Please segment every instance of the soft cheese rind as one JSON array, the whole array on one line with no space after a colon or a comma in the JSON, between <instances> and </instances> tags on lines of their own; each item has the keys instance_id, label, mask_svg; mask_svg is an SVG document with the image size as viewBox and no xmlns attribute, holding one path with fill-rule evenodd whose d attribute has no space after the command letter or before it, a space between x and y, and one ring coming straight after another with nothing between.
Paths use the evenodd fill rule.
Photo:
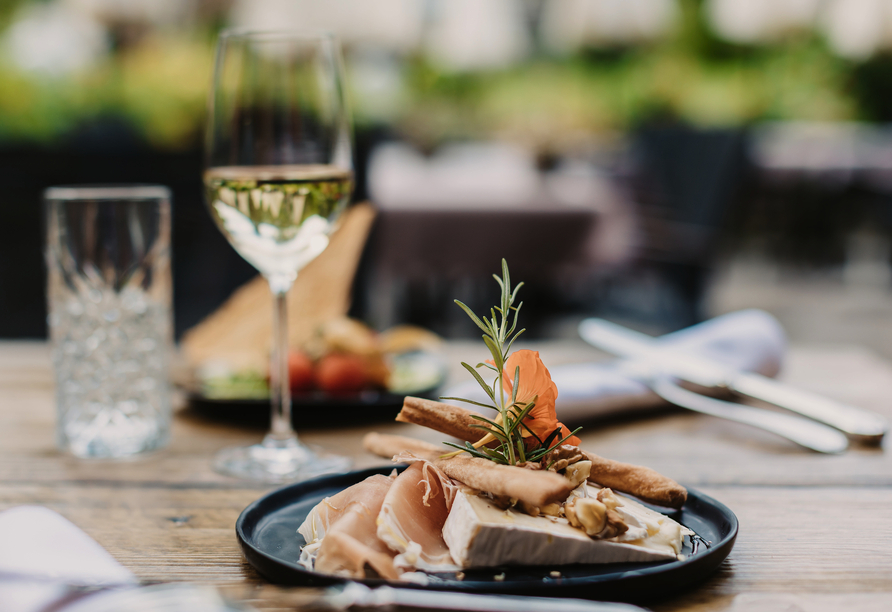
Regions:
<instances>
[{"instance_id":1,"label":"soft cheese rind","mask_svg":"<svg viewBox=\"0 0 892 612\"><path fill-rule=\"evenodd\" d=\"M513 510L501 510L488 499L467 489L458 492L443 530L443 535L455 562L462 567L484 567L506 565L551 565L634 562L649 562L676 559L676 553L671 546L644 546L645 540L631 543L592 539L580 530L569 525L566 520L543 516L535 517ZM662 518L674 524L667 516Z\"/></svg>"}]
</instances>

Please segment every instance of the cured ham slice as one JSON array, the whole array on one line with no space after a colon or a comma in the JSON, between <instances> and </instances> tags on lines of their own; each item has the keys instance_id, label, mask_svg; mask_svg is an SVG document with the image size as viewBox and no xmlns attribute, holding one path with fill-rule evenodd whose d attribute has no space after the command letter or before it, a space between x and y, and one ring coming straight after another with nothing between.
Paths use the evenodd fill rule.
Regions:
<instances>
[{"instance_id":1,"label":"cured ham slice","mask_svg":"<svg viewBox=\"0 0 892 612\"><path fill-rule=\"evenodd\" d=\"M303 535L308 545L312 544L322 539L330 528L346 511L351 504L358 503L377 516L387 492L396 478L376 474L332 496L324 499L312 509L302 525L298 528L298 532Z\"/></svg>"},{"instance_id":2,"label":"cured ham slice","mask_svg":"<svg viewBox=\"0 0 892 612\"><path fill-rule=\"evenodd\" d=\"M352 503L330 528L319 548L315 563L315 569L319 572L355 578L379 578L396 579L400 576L394 565L393 558L395 554L377 537L376 515L360 503Z\"/></svg>"},{"instance_id":3,"label":"cured ham slice","mask_svg":"<svg viewBox=\"0 0 892 612\"><path fill-rule=\"evenodd\" d=\"M364 510L372 519L372 528L370 534L363 531L364 524L355 516L344 528L339 530L342 535L347 534L378 551L374 525L385 497L395 480L395 476L374 475L330 497L324 499L313 508L298 530L307 543L301 550L300 563L309 568L313 568L324 537L332 531L333 527L351 512L357 512L354 508ZM374 540L371 544L365 540L366 536ZM348 530L353 527L359 529L354 533Z\"/></svg>"},{"instance_id":4,"label":"cured ham slice","mask_svg":"<svg viewBox=\"0 0 892 612\"><path fill-rule=\"evenodd\" d=\"M400 569L419 569L427 571L453 571L458 569L442 536L443 526L449 514L458 486L428 461L416 461L396 478L385 497L377 521L377 534L379 539L398 553L393 563Z\"/></svg>"}]
</instances>

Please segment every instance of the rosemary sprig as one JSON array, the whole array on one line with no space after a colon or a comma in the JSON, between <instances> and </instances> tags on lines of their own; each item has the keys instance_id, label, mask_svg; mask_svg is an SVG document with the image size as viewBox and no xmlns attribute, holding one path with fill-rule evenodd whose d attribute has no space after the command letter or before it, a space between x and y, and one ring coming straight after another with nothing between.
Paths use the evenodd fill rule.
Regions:
<instances>
[{"instance_id":1,"label":"rosemary sprig","mask_svg":"<svg viewBox=\"0 0 892 612\"><path fill-rule=\"evenodd\" d=\"M514 372L511 398L506 398L504 387L504 370L512 344L526 329L517 330L518 316L523 303L513 306L519 290L523 285L522 281L512 288L507 263L502 259L502 276L493 275L501 290L500 305L490 310L490 317L479 317L465 304L458 300L454 301L483 332L483 340L492 355L492 364L481 362L475 366L462 362L462 366L469 371L485 392L491 403L483 403L465 398L443 397L439 399L460 401L496 410L499 415L494 421L478 415L473 417L481 422L473 426L480 429L484 436L478 443L459 445L451 443L445 444L459 450L452 454L463 452L503 464L513 465L527 461L537 461L579 431L579 429L560 439L560 426L543 441L536 436L523 421L535 406L538 398L534 397L524 405L516 400L519 386L519 366ZM521 427L533 435L539 444L534 450L528 451L521 434ZM495 378L490 386L477 370L481 368L494 372ZM496 440L500 443L490 449L487 444Z\"/></svg>"}]
</instances>

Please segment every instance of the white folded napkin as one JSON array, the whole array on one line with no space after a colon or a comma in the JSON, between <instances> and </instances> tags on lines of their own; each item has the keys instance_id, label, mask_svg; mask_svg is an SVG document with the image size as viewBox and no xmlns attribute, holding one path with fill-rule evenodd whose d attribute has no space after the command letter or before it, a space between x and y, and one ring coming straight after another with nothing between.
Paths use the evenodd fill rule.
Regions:
<instances>
[{"instance_id":1,"label":"white folded napkin","mask_svg":"<svg viewBox=\"0 0 892 612\"><path fill-rule=\"evenodd\" d=\"M67 597L70 592L70 585L87 586L135 585L139 582L132 573L117 562L107 551L80 529L56 512L42 506L18 506L0 513L0 609L4 612L30 612L43 609Z\"/></svg>"},{"instance_id":2,"label":"white folded napkin","mask_svg":"<svg viewBox=\"0 0 892 612\"><path fill-rule=\"evenodd\" d=\"M183 583L165 584L143 587L132 573L121 565L93 539L58 513L42 506L19 506L0 513L0 612L169 612L250 612L250 608L229 604L214 589Z\"/></svg>"},{"instance_id":3,"label":"white folded napkin","mask_svg":"<svg viewBox=\"0 0 892 612\"><path fill-rule=\"evenodd\" d=\"M773 377L779 373L787 345L785 335L778 321L770 314L762 310L750 309L727 314L661 337L657 341L662 345L686 354L697 356L740 371L751 372ZM621 361L607 362L571 364L550 367L546 364L558 389L557 410L558 417L568 424L608 414L665 406L665 402L641 383L625 374ZM485 396L477 383L472 380L449 388L441 395L485 401Z\"/></svg>"}]
</instances>

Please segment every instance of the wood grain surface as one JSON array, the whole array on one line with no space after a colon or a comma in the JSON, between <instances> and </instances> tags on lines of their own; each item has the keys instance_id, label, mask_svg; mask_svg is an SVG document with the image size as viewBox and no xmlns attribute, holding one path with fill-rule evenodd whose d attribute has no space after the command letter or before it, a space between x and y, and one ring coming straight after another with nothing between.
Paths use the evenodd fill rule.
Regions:
<instances>
[{"instance_id":1,"label":"wood grain surface","mask_svg":"<svg viewBox=\"0 0 892 612\"><path fill-rule=\"evenodd\" d=\"M891 610L892 598L892 461L884 448L855 447L838 457L810 453L769 434L709 417L666 409L633 418L618 417L585 424L582 446L606 457L648 465L727 504L739 517L741 528L736 547L718 572L693 589L669 599L657 599L647 605L656 611L766 610L770 611ZM140 578L149 581L190 581L217 585L229 596L262 610L293 609L300 591L267 585L242 558L234 534L234 523L242 509L268 489L216 475L209 467L213 452L226 445L257 441L263 432L201 419L180 403L174 419L173 440L168 449L146 457L120 462L76 460L55 450L53 386L48 347L43 343L0 342L0 510L23 504L39 504L54 509L83 529ZM788 382L892 416L892 366L872 354L851 346L794 347L783 376ZM353 456L357 468L383 464L379 459L361 452L360 438L370 427L301 431L302 438L325 449ZM605 358L602 354L574 341L535 344L548 364ZM473 360L480 348L475 344L449 343L445 355L459 377L458 359ZM384 422L374 430L415 436L435 442L442 436L415 426Z\"/></svg>"}]
</instances>

